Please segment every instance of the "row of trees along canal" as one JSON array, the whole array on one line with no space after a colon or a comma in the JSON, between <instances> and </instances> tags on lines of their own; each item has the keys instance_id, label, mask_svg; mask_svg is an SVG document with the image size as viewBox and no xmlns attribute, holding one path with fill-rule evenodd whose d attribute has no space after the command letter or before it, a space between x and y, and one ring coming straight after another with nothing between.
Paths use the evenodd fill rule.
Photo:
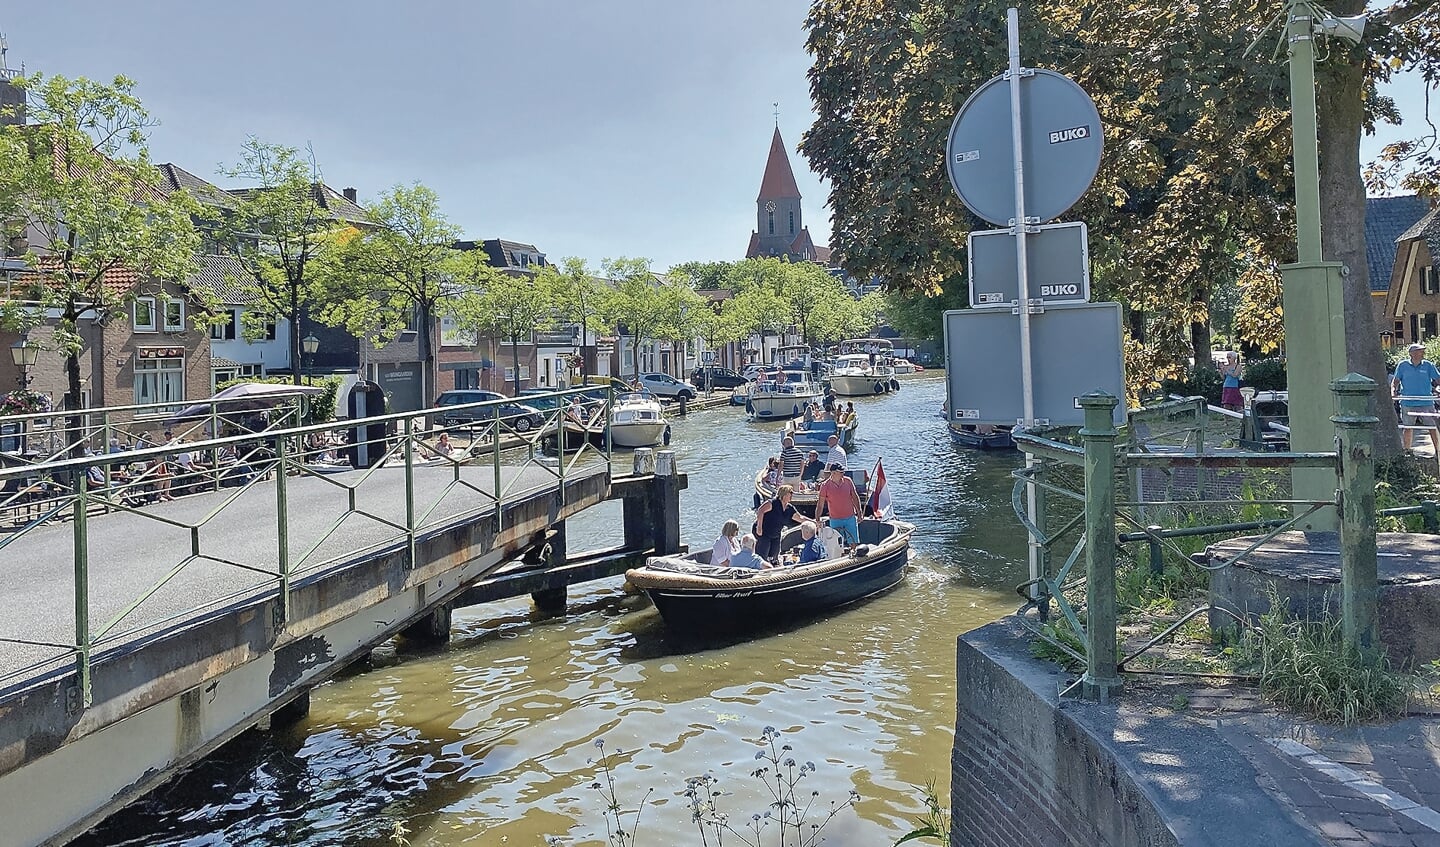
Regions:
<instances>
[{"instance_id":1,"label":"row of trees along canal","mask_svg":"<svg viewBox=\"0 0 1440 847\"><path fill-rule=\"evenodd\" d=\"M1089 223L1095 298L1119 300L1127 309L1127 372L1137 392L1180 374L1188 358L1207 363L1216 323L1253 348L1276 350L1283 338L1278 264L1295 260L1289 100L1283 54L1274 59L1286 5L1278 0L1177 6L1165 0L1070 0L1022 5L1022 53L1074 79L1095 99L1107 136L1098 179L1071 215ZM878 276L916 301L942 293L953 302L966 303L964 237L975 223L950 190L942 154L957 105L1006 64L1005 2L920 0L901 8L842 0L815 0L806 22L816 120L801 146L814 169L829 181L834 243L855 277ZM1399 72L1411 72L1433 88L1440 76L1440 1L1404 0L1371 15L1361 45L1333 41L1317 67L1324 258L1349 266L1345 287L1348 368L1384 382L1384 368L1372 310L1364 240L1365 189L1396 188L1440 197L1440 150L1429 114L1404 115L1420 137L1391 145L1362 173L1359 148L1361 129L1402 119L1394 102L1375 87ZM1365 0L1326 0L1319 6L1340 17L1364 12ZM1394 426L1381 426L1382 448L1397 449ZM1389 403L1378 409L1394 423Z\"/></svg>"},{"instance_id":2,"label":"row of trees along canal","mask_svg":"<svg viewBox=\"0 0 1440 847\"><path fill-rule=\"evenodd\" d=\"M461 330L516 342L564 322L602 333L625 327L638 349L645 341L703 339L713 346L795 327L807 341L826 341L868 331L878 321L878 297L857 302L819 266L762 259L733 263L689 263L660 277L645 259L607 259L597 274L576 258L510 276L490 266L483 251L456 249L462 232L444 216L436 192L420 184L392 188L358 211L323 190L322 172L314 152L248 138L235 162L217 173L237 189L200 188L173 190L150 161L147 138L154 121L135 93L133 81L120 77L109 83L36 75L14 81L28 92L27 123L0 127L0 217L10 252L26 259L29 269L0 303L0 327L27 332L49 313L56 316L51 344L64 359L69 384L62 408L80 408L83 322L126 308L139 283L116 285L117 280L184 283L198 271L206 253L227 256L227 285L247 303L241 332L253 341L288 320L292 363L301 362L301 320L317 320L382 346L415 325L427 379L434 373L433 327L441 316L451 316ZM231 319L212 288L193 286L184 295L200 307L186 310L198 330ZM723 288L734 294L717 306L696 289Z\"/></svg>"}]
</instances>

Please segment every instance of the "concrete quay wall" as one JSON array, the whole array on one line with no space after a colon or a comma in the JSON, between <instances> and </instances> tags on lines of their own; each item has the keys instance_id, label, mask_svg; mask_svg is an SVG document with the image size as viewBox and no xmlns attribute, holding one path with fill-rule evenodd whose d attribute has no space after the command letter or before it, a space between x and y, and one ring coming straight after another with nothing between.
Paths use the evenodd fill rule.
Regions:
<instances>
[{"instance_id":1,"label":"concrete quay wall","mask_svg":"<svg viewBox=\"0 0 1440 847\"><path fill-rule=\"evenodd\" d=\"M957 653L957 709L952 764L952 847L1193 847L1250 844L1284 847L1316 844L1314 834L1264 790L1254 764L1227 738L1221 723L1128 702L1124 693L1111 705L1058 698L1059 689L1074 676L1029 655L1029 635L1013 620L1002 620L959 637Z\"/></svg>"}]
</instances>

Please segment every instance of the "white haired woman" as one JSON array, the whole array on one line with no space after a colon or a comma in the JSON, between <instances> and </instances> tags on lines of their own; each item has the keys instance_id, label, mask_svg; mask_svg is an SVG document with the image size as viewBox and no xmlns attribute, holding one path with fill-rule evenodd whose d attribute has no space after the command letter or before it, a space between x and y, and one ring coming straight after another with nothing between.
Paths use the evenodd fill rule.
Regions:
<instances>
[{"instance_id":1,"label":"white haired woman","mask_svg":"<svg viewBox=\"0 0 1440 847\"><path fill-rule=\"evenodd\" d=\"M723 525L719 537L715 540L712 549L710 564L717 566L728 566L733 558L740 550L739 537L739 523L734 520L727 520Z\"/></svg>"}]
</instances>

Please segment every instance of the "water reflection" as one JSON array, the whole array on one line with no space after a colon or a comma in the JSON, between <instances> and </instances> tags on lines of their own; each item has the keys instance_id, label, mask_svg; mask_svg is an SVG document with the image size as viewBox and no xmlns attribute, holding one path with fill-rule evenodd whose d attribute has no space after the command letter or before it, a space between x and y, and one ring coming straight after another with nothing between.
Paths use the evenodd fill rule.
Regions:
<instances>
[{"instance_id":1,"label":"water reflection","mask_svg":"<svg viewBox=\"0 0 1440 847\"><path fill-rule=\"evenodd\" d=\"M775 725L798 756L820 766L805 782L826 803L860 791L856 815L843 815L828 831L830 844L889 844L922 811L917 788L934 778L946 792L954 705L954 636L1014 608L1012 587L1023 578L1024 537L1008 505L1014 456L964 452L950 445L938 414L944 383L924 378L907 381L900 394L856 400L862 417L856 463L883 456L897 505L917 526L912 572L897 589L858 606L742 639L696 641L673 636L643 598L623 594L618 579L572 588L569 617L537 621L526 598L457 612L455 640L445 649L425 651L391 647L377 654L373 668L317 689L309 718L289 732L247 736L79 841L86 845L388 845L398 822L415 845L540 844L543 834L568 835L575 843L604 842L600 800L593 788L598 738L612 751L620 797L631 804L654 788L643 829L655 842L684 843L683 778L712 769L722 776L732 817L764 811L767 796L748 776L761 727ZM675 445L690 486L682 501L682 525L692 543L707 544L725 517L741 517L750 507L754 470L779 447L776 425L747 423L733 410L697 412L674 426ZM609 505L571 520L572 549L619 543L618 507Z\"/></svg>"}]
</instances>

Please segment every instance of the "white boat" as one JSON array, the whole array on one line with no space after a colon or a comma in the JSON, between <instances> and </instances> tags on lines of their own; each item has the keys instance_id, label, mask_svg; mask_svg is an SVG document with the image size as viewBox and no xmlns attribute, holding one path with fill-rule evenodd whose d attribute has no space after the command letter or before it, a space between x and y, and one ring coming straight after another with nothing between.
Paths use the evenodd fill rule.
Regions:
<instances>
[{"instance_id":1,"label":"white boat","mask_svg":"<svg viewBox=\"0 0 1440 847\"><path fill-rule=\"evenodd\" d=\"M638 392L620 395L615 398L609 421L609 435L613 446L630 448L653 446L661 443L669 424L665 418L660 402L652 395Z\"/></svg>"},{"instance_id":2,"label":"white boat","mask_svg":"<svg viewBox=\"0 0 1440 847\"><path fill-rule=\"evenodd\" d=\"M906 375L916 373L915 365L907 359L903 358L898 358L893 361L894 372L898 375Z\"/></svg>"},{"instance_id":3,"label":"white boat","mask_svg":"<svg viewBox=\"0 0 1440 847\"><path fill-rule=\"evenodd\" d=\"M865 396L882 394L898 390L899 384L895 377L895 372L887 356L867 353L846 353L837 357L829 376L830 387L840 396Z\"/></svg>"},{"instance_id":4,"label":"white boat","mask_svg":"<svg viewBox=\"0 0 1440 847\"><path fill-rule=\"evenodd\" d=\"M788 420L800 415L808 404L819 400L822 396L821 387L810 380L809 375L801 371L780 371L766 373L762 372L750 386L745 405L748 412L756 419L769 420Z\"/></svg>"}]
</instances>

